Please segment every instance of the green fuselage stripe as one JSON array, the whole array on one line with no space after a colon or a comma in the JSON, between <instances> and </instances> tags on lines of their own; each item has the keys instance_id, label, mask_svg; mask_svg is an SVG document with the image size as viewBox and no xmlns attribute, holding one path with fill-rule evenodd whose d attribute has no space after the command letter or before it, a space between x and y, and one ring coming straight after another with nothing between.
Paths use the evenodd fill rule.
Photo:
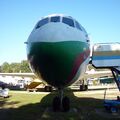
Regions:
<instances>
[{"instance_id":1,"label":"green fuselage stripe","mask_svg":"<svg viewBox=\"0 0 120 120\"><path fill-rule=\"evenodd\" d=\"M87 43L79 41L67 41L63 42L53 42L55 43L49 42L37 42L31 43L31 44L28 51L28 57L32 66L37 74L40 74L43 78L45 80L51 85L55 86L56 87L61 87L66 85L68 81L69 80L67 80L70 75L73 68L74 63L77 57L86 50L90 49L89 48L89 46ZM32 61L31 59L32 56Z\"/></svg>"}]
</instances>

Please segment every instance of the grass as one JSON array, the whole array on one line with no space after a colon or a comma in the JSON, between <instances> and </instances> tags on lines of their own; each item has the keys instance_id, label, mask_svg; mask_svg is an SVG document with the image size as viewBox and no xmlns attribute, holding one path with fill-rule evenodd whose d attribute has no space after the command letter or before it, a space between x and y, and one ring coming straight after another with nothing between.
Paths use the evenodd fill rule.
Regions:
<instances>
[{"instance_id":1,"label":"grass","mask_svg":"<svg viewBox=\"0 0 120 120\"><path fill-rule=\"evenodd\" d=\"M103 107L103 93L101 94L84 94L84 92L74 92L74 93L70 91L69 92L67 91L64 93L70 98L72 111L64 113L62 112L45 112L46 108L51 107L52 100L57 93L55 92L48 94L45 93L41 94L27 93L23 93L16 91L17 92L10 91L10 98L5 98L7 99L1 98L0 99L0 120L97 120L105 120L110 119L110 118L106 118L103 114L103 116L96 113L96 109L102 109ZM76 111L77 109L77 112L74 111L74 107ZM111 118L113 120L115 118ZM115 119L117 119L116 117Z\"/></svg>"}]
</instances>

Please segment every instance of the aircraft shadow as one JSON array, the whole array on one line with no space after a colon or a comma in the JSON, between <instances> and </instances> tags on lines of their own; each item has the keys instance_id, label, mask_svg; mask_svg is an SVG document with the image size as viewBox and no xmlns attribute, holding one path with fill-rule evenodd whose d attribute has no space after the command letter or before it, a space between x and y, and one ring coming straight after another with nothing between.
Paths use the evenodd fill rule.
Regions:
<instances>
[{"instance_id":1,"label":"aircraft shadow","mask_svg":"<svg viewBox=\"0 0 120 120\"><path fill-rule=\"evenodd\" d=\"M32 104L28 104L20 107L18 108L12 108L0 109L0 120L97 120L95 119L99 120L114 119L118 119L118 117L116 117L110 116L110 113L100 115L98 111L98 115L96 111L100 109L100 110L103 109L103 99L97 99L90 97L79 97L75 96L72 90L67 90L64 94L70 98L71 105L71 110L68 112L53 112L52 110L50 111L46 111L46 109L51 108L52 101L53 99L57 94L54 90L54 92L52 92L44 97L42 99L39 103ZM6 104L6 99L0 106ZM13 105L17 103L18 101L10 103L13 104Z\"/></svg>"}]
</instances>

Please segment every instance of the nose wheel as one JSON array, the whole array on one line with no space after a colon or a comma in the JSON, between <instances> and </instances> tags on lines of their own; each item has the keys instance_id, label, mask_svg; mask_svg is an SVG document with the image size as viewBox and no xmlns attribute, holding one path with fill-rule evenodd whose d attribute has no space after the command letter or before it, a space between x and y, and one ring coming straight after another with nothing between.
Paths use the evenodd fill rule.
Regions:
<instances>
[{"instance_id":1,"label":"nose wheel","mask_svg":"<svg viewBox=\"0 0 120 120\"><path fill-rule=\"evenodd\" d=\"M60 96L56 96L53 100L52 107L54 112L68 112L70 109L70 101L68 97L67 96L63 97L63 91L64 90L60 91Z\"/></svg>"},{"instance_id":2,"label":"nose wheel","mask_svg":"<svg viewBox=\"0 0 120 120\"><path fill-rule=\"evenodd\" d=\"M70 110L70 101L68 97L66 95L62 100L63 113L64 112L66 112Z\"/></svg>"},{"instance_id":3,"label":"nose wheel","mask_svg":"<svg viewBox=\"0 0 120 120\"><path fill-rule=\"evenodd\" d=\"M52 107L54 112L56 112L60 111L61 101L60 102L60 97L56 96L53 100Z\"/></svg>"}]
</instances>

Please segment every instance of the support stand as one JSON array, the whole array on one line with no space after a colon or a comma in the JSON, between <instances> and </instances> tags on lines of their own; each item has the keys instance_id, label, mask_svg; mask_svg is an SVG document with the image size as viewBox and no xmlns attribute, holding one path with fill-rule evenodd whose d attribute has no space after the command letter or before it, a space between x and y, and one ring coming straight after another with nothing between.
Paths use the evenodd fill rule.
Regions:
<instances>
[{"instance_id":1,"label":"support stand","mask_svg":"<svg viewBox=\"0 0 120 120\"><path fill-rule=\"evenodd\" d=\"M116 68L111 68L112 73L115 81L120 92L120 70Z\"/></svg>"},{"instance_id":2,"label":"support stand","mask_svg":"<svg viewBox=\"0 0 120 120\"><path fill-rule=\"evenodd\" d=\"M63 109L62 106L63 94L63 89L61 89L59 90L60 102L60 109L62 110Z\"/></svg>"}]
</instances>

